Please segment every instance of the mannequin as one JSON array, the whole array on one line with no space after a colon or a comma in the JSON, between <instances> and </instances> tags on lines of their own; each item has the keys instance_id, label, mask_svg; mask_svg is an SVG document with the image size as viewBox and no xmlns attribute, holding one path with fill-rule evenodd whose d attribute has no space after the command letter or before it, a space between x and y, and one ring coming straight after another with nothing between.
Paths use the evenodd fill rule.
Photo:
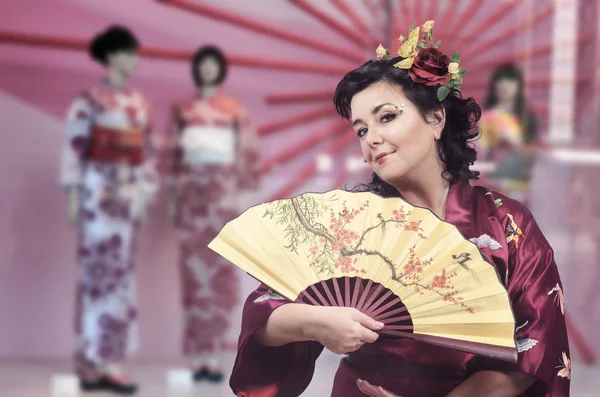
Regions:
<instances>
[{"instance_id":1,"label":"mannequin","mask_svg":"<svg viewBox=\"0 0 600 397\"><path fill-rule=\"evenodd\" d=\"M120 26L112 26L92 39L90 56L107 69L107 77L96 85L84 91L73 100L68 111L66 135L62 156L60 183L68 192L69 200L68 211L70 222L77 227L79 268L76 309L76 331L77 335L76 370L82 391L106 390L121 394L134 394L138 387L127 379L120 364L137 346L135 291L133 275L133 250L138 227L143 217L146 204L157 190L157 177L150 159L150 107L142 95L126 86L127 80L134 74L138 61L138 41L130 31Z\"/></svg>"},{"instance_id":2,"label":"mannequin","mask_svg":"<svg viewBox=\"0 0 600 397\"><path fill-rule=\"evenodd\" d=\"M258 139L247 112L240 102L222 92L219 88L227 75L227 62L220 50L212 46L199 48L192 61L192 75L196 84L197 93L194 97L177 103L173 108L171 125L168 136L170 159L168 167L171 193L171 209L172 221L179 230L185 331L183 338L183 350L191 365L195 382L203 379L215 382L221 381L223 377L221 365L221 346L228 327L230 314L238 302L239 281L233 265L206 247L226 223L238 215L238 210L246 204L241 198L257 187L259 178L258 149Z\"/></svg>"},{"instance_id":3,"label":"mannequin","mask_svg":"<svg viewBox=\"0 0 600 397\"><path fill-rule=\"evenodd\" d=\"M529 200L530 180L536 148L537 132L535 116L527 104L522 73L515 64L505 64L498 66L491 77L485 110L480 121L481 133L481 139L477 142L479 157L485 160L494 161L498 164L495 172L489 175L490 183L509 196L526 204Z\"/></svg>"}]
</instances>

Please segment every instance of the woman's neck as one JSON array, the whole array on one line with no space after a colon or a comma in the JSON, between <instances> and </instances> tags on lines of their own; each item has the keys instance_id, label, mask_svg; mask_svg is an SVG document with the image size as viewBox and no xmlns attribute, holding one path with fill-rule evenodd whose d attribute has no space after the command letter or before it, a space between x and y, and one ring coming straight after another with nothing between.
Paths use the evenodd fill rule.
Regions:
<instances>
[{"instance_id":1,"label":"woman's neck","mask_svg":"<svg viewBox=\"0 0 600 397\"><path fill-rule=\"evenodd\" d=\"M420 176L413 180L403 181L393 185L401 194L404 199L413 206L424 207L429 209L441 219L445 219L446 204L450 187L449 182L442 177L443 167L429 167L429 172L419 172Z\"/></svg>"}]
</instances>

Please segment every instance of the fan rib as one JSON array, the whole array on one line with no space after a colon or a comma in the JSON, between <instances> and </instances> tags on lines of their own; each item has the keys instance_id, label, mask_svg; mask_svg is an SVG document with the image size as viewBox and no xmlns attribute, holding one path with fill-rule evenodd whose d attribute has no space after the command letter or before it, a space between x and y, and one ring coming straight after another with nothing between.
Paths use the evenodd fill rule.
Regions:
<instances>
[{"instance_id":1,"label":"fan rib","mask_svg":"<svg viewBox=\"0 0 600 397\"><path fill-rule=\"evenodd\" d=\"M369 316L373 316L376 309L380 307L380 306L392 293L392 291L388 290L379 298L379 299L367 308L365 309L365 313L368 313Z\"/></svg>"},{"instance_id":2,"label":"fan rib","mask_svg":"<svg viewBox=\"0 0 600 397\"><path fill-rule=\"evenodd\" d=\"M359 311L361 307L362 307L365 300L366 299L369 292L373 283L373 281L369 279L362 294L361 295L359 300L356 306L355 306Z\"/></svg>"},{"instance_id":3,"label":"fan rib","mask_svg":"<svg viewBox=\"0 0 600 397\"><path fill-rule=\"evenodd\" d=\"M220 9L216 7L184 0L157 0L158 2L190 12L227 23L268 36L290 42L297 45L300 45L344 59L345 61L360 62L364 61L363 57L357 54L353 54L344 49L328 45L322 42L291 33L287 30L281 29L259 22L254 19L228 11Z\"/></svg>"},{"instance_id":4,"label":"fan rib","mask_svg":"<svg viewBox=\"0 0 600 397\"><path fill-rule=\"evenodd\" d=\"M315 294L323 306L330 306L327 301L323 296L319 290L318 290L314 284L309 287Z\"/></svg>"},{"instance_id":5,"label":"fan rib","mask_svg":"<svg viewBox=\"0 0 600 397\"><path fill-rule=\"evenodd\" d=\"M391 330L387 331L385 327L380 333L392 336L404 337L413 340L430 344L437 346L449 348L465 352L499 359L510 362L516 363L518 359L516 348L497 346L461 340L457 340L424 334L419 334L395 330Z\"/></svg>"},{"instance_id":6,"label":"fan rib","mask_svg":"<svg viewBox=\"0 0 600 397\"><path fill-rule=\"evenodd\" d=\"M385 311L399 302L403 305L404 305L401 301L399 298L397 298L386 304L373 311L372 315L374 316L378 316ZM400 313L407 311L407 308L404 306L403 307L390 312L391 314L392 315Z\"/></svg>"},{"instance_id":7,"label":"fan rib","mask_svg":"<svg viewBox=\"0 0 600 397\"><path fill-rule=\"evenodd\" d=\"M355 283L351 302L350 307L352 307L356 308L359 297L359 294L362 287L362 279L358 278Z\"/></svg>"},{"instance_id":8,"label":"fan rib","mask_svg":"<svg viewBox=\"0 0 600 397\"><path fill-rule=\"evenodd\" d=\"M367 312L369 307L371 306L373 302L379 295L384 287L380 284L378 284L374 292L370 294L368 298L365 302L363 306L361 307L361 311L366 312Z\"/></svg>"},{"instance_id":9,"label":"fan rib","mask_svg":"<svg viewBox=\"0 0 600 397\"><path fill-rule=\"evenodd\" d=\"M389 317L388 317L384 319L380 319L376 317L375 318L379 321L381 321L385 323L394 323L402 321L411 320L412 320L412 316L408 315L405 316Z\"/></svg>"},{"instance_id":10,"label":"fan rib","mask_svg":"<svg viewBox=\"0 0 600 397\"><path fill-rule=\"evenodd\" d=\"M400 313L407 312L408 310L405 306L400 308L392 310L392 311L380 314L378 317L379 320L383 320Z\"/></svg>"},{"instance_id":11,"label":"fan rib","mask_svg":"<svg viewBox=\"0 0 600 397\"><path fill-rule=\"evenodd\" d=\"M338 282L339 280L339 278L334 278L333 280L335 295L337 299L336 303L337 305L338 306L343 307L344 305L343 297L342 296Z\"/></svg>"},{"instance_id":12,"label":"fan rib","mask_svg":"<svg viewBox=\"0 0 600 397\"><path fill-rule=\"evenodd\" d=\"M324 279L320 283L324 290L329 300L330 306L337 306L336 303L336 302L330 290Z\"/></svg>"},{"instance_id":13,"label":"fan rib","mask_svg":"<svg viewBox=\"0 0 600 397\"><path fill-rule=\"evenodd\" d=\"M348 277L346 277L344 278L345 282L345 287L344 302L344 306L349 308L351 300L350 287L351 287L350 282L350 278Z\"/></svg>"},{"instance_id":14,"label":"fan rib","mask_svg":"<svg viewBox=\"0 0 600 397\"><path fill-rule=\"evenodd\" d=\"M409 331L413 331L414 329L414 328L411 324L410 326L406 325L386 325L385 328L387 330Z\"/></svg>"},{"instance_id":15,"label":"fan rib","mask_svg":"<svg viewBox=\"0 0 600 397\"><path fill-rule=\"evenodd\" d=\"M305 299L307 299L311 303L316 306L319 306L319 304L310 294L305 291L304 290L301 294L302 298L301 297L301 301L303 301L306 303Z\"/></svg>"}]
</instances>

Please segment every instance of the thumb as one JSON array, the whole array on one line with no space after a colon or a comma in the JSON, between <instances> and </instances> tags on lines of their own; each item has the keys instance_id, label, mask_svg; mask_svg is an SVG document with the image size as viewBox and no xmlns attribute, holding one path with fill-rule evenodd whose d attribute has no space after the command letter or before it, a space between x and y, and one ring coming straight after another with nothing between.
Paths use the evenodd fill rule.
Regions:
<instances>
[{"instance_id":1,"label":"thumb","mask_svg":"<svg viewBox=\"0 0 600 397\"><path fill-rule=\"evenodd\" d=\"M384 326L384 324L375 320L363 313L357 310L352 318L363 326L371 330L381 330Z\"/></svg>"}]
</instances>

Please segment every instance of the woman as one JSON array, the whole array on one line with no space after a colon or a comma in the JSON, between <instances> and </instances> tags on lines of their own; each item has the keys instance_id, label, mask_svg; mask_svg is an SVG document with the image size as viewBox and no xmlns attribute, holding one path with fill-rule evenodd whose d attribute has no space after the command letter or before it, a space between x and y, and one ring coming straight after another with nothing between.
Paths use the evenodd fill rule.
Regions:
<instances>
[{"instance_id":1,"label":"woman","mask_svg":"<svg viewBox=\"0 0 600 397\"><path fill-rule=\"evenodd\" d=\"M185 325L183 348L185 356L189 358L196 380L222 381L221 357L221 345L229 323L230 314L238 302L239 285L234 266L207 248L208 243L212 240L227 221L237 216L244 192L257 187L259 177L257 137L245 108L240 102L219 90L227 74L227 62L221 51L213 45L199 48L192 61L192 75L195 82L197 93L194 97L183 101L174 106L169 134L171 158L169 169L172 194L172 211L173 221L180 231L180 257Z\"/></svg>"},{"instance_id":2,"label":"woman","mask_svg":"<svg viewBox=\"0 0 600 397\"><path fill-rule=\"evenodd\" d=\"M120 364L137 346L136 311L133 266L134 243L146 203L156 190L156 176L149 158L151 115L148 103L141 94L127 87L127 80L134 74L138 61L138 41L128 29L117 26L113 26L93 38L90 49L91 57L106 67L108 74L104 80L77 96L70 106L67 118L67 135L64 146L61 173L61 184L69 191L69 214L72 222L77 224L79 236L78 254L80 269L77 292L77 354L76 369L83 390L107 390L123 394L133 394L137 388L124 374Z\"/></svg>"},{"instance_id":3,"label":"woman","mask_svg":"<svg viewBox=\"0 0 600 397\"><path fill-rule=\"evenodd\" d=\"M351 308L320 307L291 303L272 293L263 285L251 294L245 304L237 357L230 383L237 396L299 396L310 382L317 358L324 347L338 354L350 353L342 359L334 381L332 397L389 396L569 396L570 363L559 276L551 249L527 209L516 201L481 187L473 188L468 181L478 175L469 169L477 154L468 142L478 135L476 125L481 109L472 98L464 99L456 89L462 78L458 57L454 62L432 45L422 48L403 45L400 52L407 56L387 59L382 48L381 59L369 61L344 77L337 87L334 99L338 112L352 123L365 159L374 172L371 182L365 186L366 190L386 196L401 196L412 205L426 207L442 218L458 227L464 236L477 242L484 254L490 258L508 289L517 322L519 364L513 365L403 339L379 339L377 332L383 326ZM410 35L407 43L416 42Z\"/></svg>"},{"instance_id":4,"label":"woman","mask_svg":"<svg viewBox=\"0 0 600 397\"><path fill-rule=\"evenodd\" d=\"M523 78L521 72L515 64L505 64L500 66L493 72L486 102L486 110L483 114L480 125L482 132L478 150L480 159L497 162L497 169L489 175L490 181L497 185L503 192L511 197L524 202L528 201L529 189L533 159L537 134L537 127L534 114L528 106L525 99Z\"/></svg>"}]
</instances>

